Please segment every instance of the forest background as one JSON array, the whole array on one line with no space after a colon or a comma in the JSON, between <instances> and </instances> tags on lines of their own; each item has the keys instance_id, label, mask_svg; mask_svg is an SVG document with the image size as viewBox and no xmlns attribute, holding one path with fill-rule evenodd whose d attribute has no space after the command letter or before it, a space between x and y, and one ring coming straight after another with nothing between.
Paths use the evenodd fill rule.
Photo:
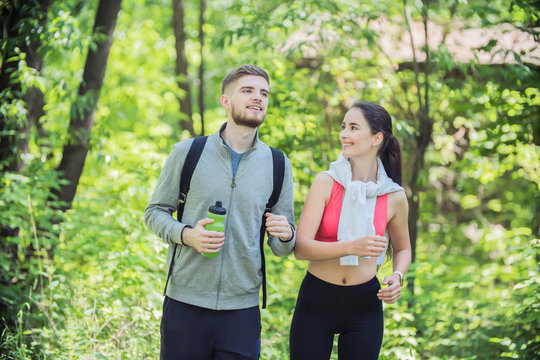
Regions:
<instances>
[{"instance_id":1,"label":"forest background","mask_svg":"<svg viewBox=\"0 0 540 360\"><path fill-rule=\"evenodd\" d=\"M267 118L259 133L263 141L284 151L292 161L295 183L295 211L297 219L313 177L339 155L339 128L348 106L359 99L383 104L391 114L403 151L404 181L410 205L410 227L414 261L407 275L407 286L397 304L385 306L385 335L380 359L536 359L540 357L539 197L540 183L540 4L533 0L307 0L303 1L185 0L0 0L0 140L0 261L1 359L157 359L162 295L166 275L165 245L142 224L143 212L172 144L187 138L216 131L227 117L219 102L221 80L229 71L243 63L255 63L270 72L272 94ZM263 311L262 359L288 359L288 328L306 262L268 255L269 307ZM380 278L392 271L389 262L380 269Z\"/></svg>"}]
</instances>

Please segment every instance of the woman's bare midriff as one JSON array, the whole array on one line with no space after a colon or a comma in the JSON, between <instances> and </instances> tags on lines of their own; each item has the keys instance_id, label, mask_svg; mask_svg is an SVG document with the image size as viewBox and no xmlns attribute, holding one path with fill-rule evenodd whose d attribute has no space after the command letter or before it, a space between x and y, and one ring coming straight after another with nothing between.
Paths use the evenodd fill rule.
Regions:
<instances>
[{"instance_id":1,"label":"woman's bare midriff","mask_svg":"<svg viewBox=\"0 0 540 360\"><path fill-rule=\"evenodd\" d=\"M377 271L376 258L366 259L359 258L359 266L340 266L340 259L335 259L320 261L311 261L308 267L308 271L313 275L320 279L333 284L346 286L362 284L370 280L375 276Z\"/></svg>"}]
</instances>

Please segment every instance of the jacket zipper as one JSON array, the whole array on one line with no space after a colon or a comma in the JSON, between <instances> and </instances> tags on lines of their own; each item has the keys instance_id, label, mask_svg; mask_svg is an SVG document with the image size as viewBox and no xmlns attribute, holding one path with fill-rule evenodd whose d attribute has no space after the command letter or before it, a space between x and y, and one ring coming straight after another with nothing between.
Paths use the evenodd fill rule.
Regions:
<instances>
[{"instance_id":1,"label":"jacket zipper","mask_svg":"<svg viewBox=\"0 0 540 360\"><path fill-rule=\"evenodd\" d=\"M219 303L219 299L221 286L222 272L225 254L225 247L228 246L228 242L229 234L230 233L228 224L230 220L229 215L231 211L233 203L233 197L234 191L236 187L236 176L232 176L231 189L229 201L229 209L227 210L228 216L226 217L225 226L228 231L225 235L225 242L221 250L222 255L221 258L219 274L217 290L216 299L216 304L215 308L220 311ZM239 168L242 161L246 156L249 153L253 151L253 149L246 151L242 157L238 165L236 173L238 173ZM230 160L230 154L229 157Z\"/></svg>"},{"instance_id":2,"label":"jacket zipper","mask_svg":"<svg viewBox=\"0 0 540 360\"><path fill-rule=\"evenodd\" d=\"M228 224L230 219L227 215L225 225L228 231L225 235L226 240L221 251L222 255L221 258L219 274L217 290L216 299L216 304L215 308L220 311L219 302L220 290L221 288L222 272L225 255L226 257L225 248L227 245L229 236L228 236L230 232ZM229 209L227 210L229 213L232 207L233 195L234 190L236 186L235 177L232 177L231 189L229 200Z\"/></svg>"}]
</instances>

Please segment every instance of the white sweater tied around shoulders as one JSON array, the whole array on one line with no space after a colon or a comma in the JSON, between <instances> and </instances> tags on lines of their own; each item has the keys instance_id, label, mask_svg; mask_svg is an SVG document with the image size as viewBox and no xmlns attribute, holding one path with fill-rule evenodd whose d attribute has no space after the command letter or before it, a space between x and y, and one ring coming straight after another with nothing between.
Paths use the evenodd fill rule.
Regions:
<instances>
[{"instance_id":1,"label":"white sweater tied around shoulders","mask_svg":"<svg viewBox=\"0 0 540 360\"><path fill-rule=\"evenodd\" d=\"M381 160L377 156L377 178L376 183L372 182L352 181L352 171L350 161L340 153L338 159L330 164L329 170L324 172L328 174L336 181L343 186L346 191L344 197L339 221L337 241L349 241L370 235L375 235L374 218L375 207L378 196L399 191L404 191L404 189L390 178L387 175ZM354 255L340 257L340 266L350 265L355 266L359 264L358 256ZM377 265L384 264L386 249L383 254L377 258ZM370 256L362 257L370 260Z\"/></svg>"}]
</instances>

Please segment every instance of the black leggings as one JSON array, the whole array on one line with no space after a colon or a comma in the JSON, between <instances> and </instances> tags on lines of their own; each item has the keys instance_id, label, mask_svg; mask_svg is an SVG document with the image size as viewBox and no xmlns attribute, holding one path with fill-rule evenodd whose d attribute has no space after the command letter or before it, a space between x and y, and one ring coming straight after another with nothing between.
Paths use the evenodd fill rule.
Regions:
<instances>
[{"instance_id":1,"label":"black leggings","mask_svg":"<svg viewBox=\"0 0 540 360\"><path fill-rule=\"evenodd\" d=\"M383 332L383 319L382 304L376 295L380 287L379 281L376 277L363 284L348 286L335 285L321 280L308 272L303 280L299 293L292 321L290 333L290 360L329 360L331 353L335 334L339 334L338 347L338 356L340 360L359 359L377 359L382 342Z\"/></svg>"}]
</instances>

